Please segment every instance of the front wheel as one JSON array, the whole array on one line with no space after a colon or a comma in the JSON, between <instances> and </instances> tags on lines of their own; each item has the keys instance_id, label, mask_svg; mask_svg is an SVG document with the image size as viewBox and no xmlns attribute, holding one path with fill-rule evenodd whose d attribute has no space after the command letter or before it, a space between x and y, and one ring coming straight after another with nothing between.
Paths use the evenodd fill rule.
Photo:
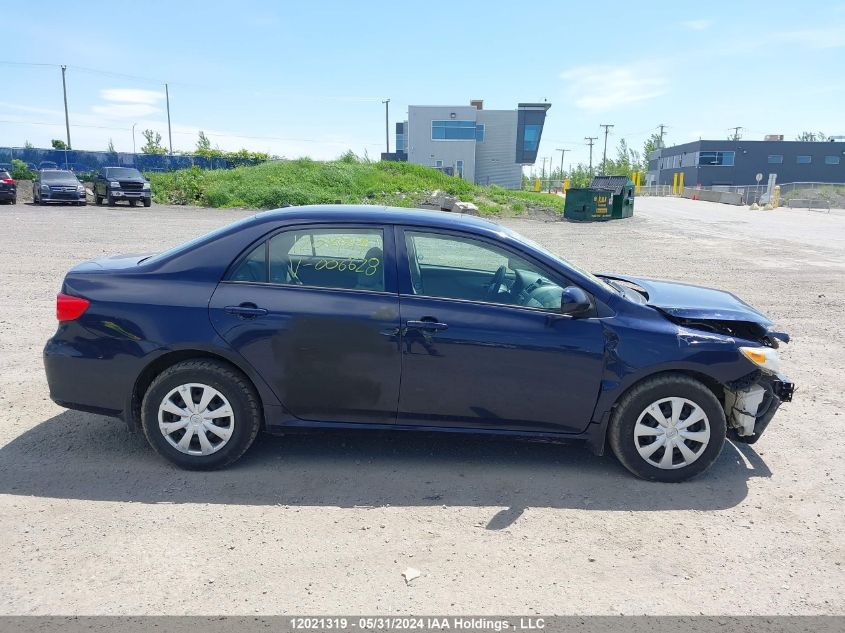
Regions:
<instances>
[{"instance_id":1,"label":"front wheel","mask_svg":"<svg viewBox=\"0 0 845 633\"><path fill-rule=\"evenodd\" d=\"M163 371L149 386L142 403L142 425L148 441L159 454L184 469L205 470L225 467L240 458L252 444L261 426L262 416L259 398L246 377L232 367L216 360L199 359L181 362Z\"/></svg>"},{"instance_id":2,"label":"front wheel","mask_svg":"<svg viewBox=\"0 0 845 633\"><path fill-rule=\"evenodd\" d=\"M151 199L144 199L143 203L144 207L149 208L151 205Z\"/></svg>"},{"instance_id":3,"label":"front wheel","mask_svg":"<svg viewBox=\"0 0 845 633\"><path fill-rule=\"evenodd\" d=\"M619 461L632 473L644 479L665 482L680 482L703 472L715 461L721 451L726 436L726 421L723 407L712 391L699 381L683 375L664 375L645 381L631 389L619 402L611 419L608 434L610 446Z\"/></svg>"}]
</instances>

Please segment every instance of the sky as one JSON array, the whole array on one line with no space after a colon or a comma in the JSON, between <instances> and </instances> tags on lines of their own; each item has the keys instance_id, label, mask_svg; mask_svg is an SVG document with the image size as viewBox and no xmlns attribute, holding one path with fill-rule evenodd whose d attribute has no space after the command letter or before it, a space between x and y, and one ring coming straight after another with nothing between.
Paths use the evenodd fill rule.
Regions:
<instances>
[{"instance_id":1,"label":"sky","mask_svg":"<svg viewBox=\"0 0 845 633\"><path fill-rule=\"evenodd\" d=\"M144 128L158 131L168 145L164 84L169 84L173 150L191 151L201 129L223 150L248 149L286 157L335 158L347 149L375 158L384 148L384 99L390 99L390 145L394 147L393 122L406 119L408 105L457 105L484 98L485 108L515 109L519 102L551 102L538 156L559 161L563 148L567 165L589 160L584 137L599 137L593 161L598 163L604 139L600 124L612 124L607 153L613 156L620 138L636 149L664 123L668 145L698 140L726 138L733 126L742 126L741 137L760 141L765 134L783 134L789 140L805 129L845 135L845 2L800 1L624 2L452 2L311 0L307 2L230 1L114 3L29 0L26 11L9 9L3 13L4 34L0 62L0 146L48 146L51 138L65 138L60 64L66 65L72 148L105 151L110 138L118 151L133 151L132 124L139 149Z\"/></svg>"}]
</instances>

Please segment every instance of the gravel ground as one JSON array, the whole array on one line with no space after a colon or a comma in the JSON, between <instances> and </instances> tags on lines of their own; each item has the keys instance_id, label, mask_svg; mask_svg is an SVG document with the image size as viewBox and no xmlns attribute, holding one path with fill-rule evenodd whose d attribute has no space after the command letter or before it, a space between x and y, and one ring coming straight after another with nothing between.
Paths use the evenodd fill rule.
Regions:
<instances>
[{"instance_id":1,"label":"gravel ground","mask_svg":"<svg viewBox=\"0 0 845 633\"><path fill-rule=\"evenodd\" d=\"M633 219L603 224L580 224L511 220L507 224L589 269L666 277L729 288L768 314L795 338L783 351L783 367L799 386L795 402L782 408L764 438L753 447L728 445L711 471L691 482L670 486L637 481L608 456L598 459L581 447L455 436L320 433L280 438L262 437L245 458L230 470L214 473L185 473L166 464L117 420L60 409L48 399L40 349L54 330L54 297L66 268L81 260L107 254L161 250L249 213L156 206L146 209L0 207L0 599L1 614L270 614L274 613L845 614L843 575L843 346L845 303L845 214L792 211L757 212L702 202L643 198ZM407 586L400 574L409 565L422 574Z\"/></svg>"}]
</instances>

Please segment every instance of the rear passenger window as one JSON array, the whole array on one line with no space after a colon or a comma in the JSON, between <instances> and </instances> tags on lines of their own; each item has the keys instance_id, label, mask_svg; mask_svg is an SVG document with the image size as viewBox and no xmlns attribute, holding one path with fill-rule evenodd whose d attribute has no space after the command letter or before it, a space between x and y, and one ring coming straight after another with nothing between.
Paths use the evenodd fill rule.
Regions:
<instances>
[{"instance_id":1,"label":"rear passenger window","mask_svg":"<svg viewBox=\"0 0 845 633\"><path fill-rule=\"evenodd\" d=\"M265 244L255 249L238 267L229 279L236 281L262 281L277 284L328 288L385 291L384 272L383 233L380 229L364 229L316 228L287 231L276 235Z\"/></svg>"}]
</instances>

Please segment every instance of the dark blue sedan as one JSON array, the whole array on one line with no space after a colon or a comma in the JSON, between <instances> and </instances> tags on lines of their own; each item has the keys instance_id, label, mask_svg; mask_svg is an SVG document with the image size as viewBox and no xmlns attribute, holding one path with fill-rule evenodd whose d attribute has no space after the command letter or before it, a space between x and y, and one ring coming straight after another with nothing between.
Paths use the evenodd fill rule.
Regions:
<instances>
[{"instance_id":1,"label":"dark blue sedan","mask_svg":"<svg viewBox=\"0 0 845 633\"><path fill-rule=\"evenodd\" d=\"M609 446L622 464L641 478L677 482L703 471L717 458L727 435L750 444L759 438L782 402L792 399L793 385L780 373L777 346L789 338L760 313L730 293L678 283L587 273L507 229L485 220L453 214L376 207L314 206L262 212L158 255L101 258L80 264L67 274L57 301L58 330L45 346L44 359L52 399L61 406L122 417L132 429L141 428L155 450L182 468L216 469L235 462L251 445L260 430L279 432L305 427L426 430L585 440L598 455Z\"/></svg>"}]
</instances>

